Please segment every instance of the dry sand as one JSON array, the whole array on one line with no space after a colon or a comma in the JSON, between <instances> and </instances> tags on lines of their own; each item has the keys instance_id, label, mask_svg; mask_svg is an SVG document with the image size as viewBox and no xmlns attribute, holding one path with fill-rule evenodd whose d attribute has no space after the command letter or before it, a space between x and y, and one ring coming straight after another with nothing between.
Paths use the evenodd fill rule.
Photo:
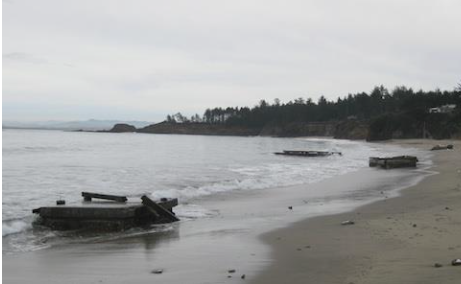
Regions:
<instances>
[{"instance_id":1,"label":"dry sand","mask_svg":"<svg viewBox=\"0 0 461 284\"><path fill-rule=\"evenodd\" d=\"M461 266L452 266L451 261L456 258L461 258L461 141L452 142L455 146L455 150L434 151L434 166L430 169L438 173L426 178L417 185L404 190L401 196L377 202L360 208L350 213L314 218L297 223L292 226L262 235L263 240L273 248L274 263L257 277L252 279L251 283L368 283L461 283ZM392 143L428 149L435 144L448 141L405 140ZM339 224L345 220L355 220L355 225L343 226ZM435 262L441 264L439 268L434 267Z\"/></svg>"}]
</instances>

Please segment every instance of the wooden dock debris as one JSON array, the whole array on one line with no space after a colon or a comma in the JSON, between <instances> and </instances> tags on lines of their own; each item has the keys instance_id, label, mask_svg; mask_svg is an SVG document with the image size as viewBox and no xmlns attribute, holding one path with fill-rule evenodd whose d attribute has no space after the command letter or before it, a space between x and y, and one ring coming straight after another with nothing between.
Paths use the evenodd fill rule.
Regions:
<instances>
[{"instance_id":1,"label":"wooden dock debris","mask_svg":"<svg viewBox=\"0 0 461 284\"><path fill-rule=\"evenodd\" d=\"M454 149L454 146L450 144L448 145L437 145L431 148L431 151L438 150L449 150Z\"/></svg>"},{"instance_id":2,"label":"wooden dock debris","mask_svg":"<svg viewBox=\"0 0 461 284\"><path fill-rule=\"evenodd\" d=\"M314 157L320 157L333 155L335 154L342 155L342 153L340 152L319 151L310 151L290 150L285 150L282 152L276 152L273 154L280 155L295 156Z\"/></svg>"},{"instance_id":3,"label":"wooden dock debris","mask_svg":"<svg viewBox=\"0 0 461 284\"><path fill-rule=\"evenodd\" d=\"M160 216L167 219L168 221L173 222L179 221L179 220L171 211L166 209L145 195L141 197L141 198L143 205L147 207L153 214Z\"/></svg>"},{"instance_id":4,"label":"wooden dock debris","mask_svg":"<svg viewBox=\"0 0 461 284\"><path fill-rule=\"evenodd\" d=\"M383 158L375 157L369 157L369 167L377 167L378 165L379 160Z\"/></svg>"},{"instance_id":5,"label":"wooden dock debris","mask_svg":"<svg viewBox=\"0 0 461 284\"><path fill-rule=\"evenodd\" d=\"M100 231L116 231L123 230L134 227L147 226L155 224L174 222L180 220L173 214L173 208L179 204L176 198L171 199L163 198L157 202L143 196L142 202L127 202L126 197L115 196L115 201L113 195L109 195L93 193L90 194L83 192L81 196L95 198L103 197L101 201L96 201L92 202L84 201L79 204L59 205L36 208L32 210L33 213L38 214L40 218L35 221L36 224L43 225L58 230L90 229Z\"/></svg>"},{"instance_id":6,"label":"wooden dock debris","mask_svg":"<svg viewBox=\"0 0 461 284\"><path fill-rule=\"evenodd\" d=\"M122 203L127 201L127 197L126 196L122 196L112 195L103 194L88 192L82 192L81 194L84 198L85 201L91 201L93 198L98 199L109 200L118 202L122 202Z\"/></svg>"},{"instance_id":7,"label":"wooden dock debris","mask_svg":"<svg viewBox=\"0 0 461 284\"><path fill-rule=\"evenodd\" d=\"M394 157L387 157L383 158L377 157L370 157L369 160L369 166L372 167L378 167L386 169L396 168L409 167L416 167L416 165L418 161L417 157L413 156L396 156Z\"/></svg>"}]
</instances>

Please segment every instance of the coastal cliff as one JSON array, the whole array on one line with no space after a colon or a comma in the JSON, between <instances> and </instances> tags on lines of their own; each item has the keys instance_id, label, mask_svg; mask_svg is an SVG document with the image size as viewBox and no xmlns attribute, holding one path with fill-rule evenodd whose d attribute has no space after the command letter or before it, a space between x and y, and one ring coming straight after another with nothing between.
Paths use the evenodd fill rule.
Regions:
<instances>
[{"instance_id":1,"label":"coastal cliff","mask_svg":"<svg viewBox=\"0 0 461 284\"><path fill-rule=\"evenodd\" d=\"M113 133L132 132L158 134L174 134L197 135L241 136L258 136L281 137L307 137L311 136L328 137L332 137L340 139L355 139L364 140L368 134L366 124L354 121L345 121L343 122L316 122L308 123L296 122L284 124L269 124L261 128L251 128L221 124L197 123L187 122L189 123L175 123L163 122L147 126L143 128L137 129L133 126L126 124L118 124L108 131Z\"/></svg>"},{"instance_id":2,"label":"coastal cliff","mask_svg":"<svg viewBox=\"0 0 461 284\"><path fill-rule=\"evenodd\" d=\"M369 131L367 137L367 141L377 141L393 139L429 138L436 139L455 139L461 137L461 112L453 113L423 113L410 113L388 114L379 116L372 120L368 127Z\"/></svg>"},{"instance_id":3,"label":"coastal cliff","mask_svg":"<svg viewBox=\"0 0 461 284\"><path fill-rule=\"evenodd\" d=\"M176 123L160 122L162 123L153 124L137 130L136 132L142 133L165 134L177 134L200 135L212 135L235 136L255 136L259 135L260 131L259 129L223 125L219 124L199 123Z\"/></svg>"},{"instance_id":4,"label":"coastal cliff","mask_svg":"<svg viewBox=\"0 0 461 284\"><path fill-rule=\"evenodd\" d=\"M318 136L333 137L335 134L336 122L312 122L308 123L300 122L290 122L292 123L280 124L268 124L262 128L259 134L260 136L283 137L293 137L314 136Z\"/></svg>"},{"instance_id":5,"label":"coastal cliff","mask_svg":"<svg viewBox=\"0 0 461 284\"><path fill-rule=\"evenodd\" d=\"M422 137L438 139L457 138L461 138L461 131L457 123L450 120L439 118L440 114L434 119L429 120L425 123L400 116L395 116L389 117L380 117L370 122L357 120L349 120L329 122L312 122L308 123L298 122L294 122L283 124L270 123L262 127L251 128L240 126L232 126L224 124L199 123L195 122L179 123L162 122L144 127L138 129L131 125L125 124L117 124L111 130L102 132L110 132L115 133L130 132L160 134L208 135L229 136L257 136L280 137L331 137L338 139L377 141L396 139L423 138Z\"/></svg>"},{"instance_id":6,"label":"coastal cliff","mask_svg":"<svg viewBox=\"0 0 461 284\"><path fill-rule=\"evenodd\" d=\"M334 134L334 138L337 139L362 140L365 139L369 136L369 125L367 122L355 120L346 120L340 122L335 125Z\"/></svg>"},{"instance_id":7,"label":"coastal cliff","mask_svg":"<svg viewBox=\"0 0 461 284\"><path fill-rule=\"evenodd\" d=\"M334 132L336 123L291 123L284 125L268 125L262 128L250 128L234 126L230 126L221 124L195 123L175 123L161 122L163 123L154 124L137 130L137 132L142 133L169 134L184 134L207 135L243 136L260 136L283 137L319 136L326 136L330 137L334 136Z\"/></svg>"}]
</instances>

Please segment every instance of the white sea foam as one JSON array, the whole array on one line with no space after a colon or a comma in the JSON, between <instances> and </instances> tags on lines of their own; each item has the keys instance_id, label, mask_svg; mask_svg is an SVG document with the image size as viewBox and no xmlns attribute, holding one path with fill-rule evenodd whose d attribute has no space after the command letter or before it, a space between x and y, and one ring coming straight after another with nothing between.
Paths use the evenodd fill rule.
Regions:
<instances>
[{"instance_id":1,"label":"white sea foam","mask_svg":"<svg viewBox=\"0 0 461 284\"><path fill-rule=\"evenodd\" d=\"M200 206L192 204L180 204L175 208L175 212L177 216L178 216L182 219L186 218L190 219L205 218L210 218L219 215L219 211L215 211L209 210Z\"/></svg>"},{"instance_id":2,"label":"white sea foam","mask_svg":"<svg viewBox=\"0 0 461 284\"><path fill-rule=\"evenodd\" d=\"M173 198L179 198L183 201L189 201L195 198L231 191L260 190L269 188L289 186L316 182L331 177L360 169L364 166L362 162L358 163L351 160L350 162L333 165L340 160L333 160L332 163L324 163L315 167L315 165L303 164L297 164L293 165L280 163L274 163L265 165L248 167L234 168L229 169L229 171L238 174L239 178L218 180L214 182L200 184L196 186L191 186L163 189L157 189L151 193L154 198L168 197Z\"/></svg>"},{"instance_id":3,"label":"white sea foam","mask_svg":"<svg viewBox=\"0 0 461 284\"><path fill-rule=\"evenodd\" d=\"M30 223L26 223L25 221L21 220L14 220L10 221L3 221L2 224L2 236L6 236L19 233L31 228L31 227Z\"/></svg>"}]
</instances>

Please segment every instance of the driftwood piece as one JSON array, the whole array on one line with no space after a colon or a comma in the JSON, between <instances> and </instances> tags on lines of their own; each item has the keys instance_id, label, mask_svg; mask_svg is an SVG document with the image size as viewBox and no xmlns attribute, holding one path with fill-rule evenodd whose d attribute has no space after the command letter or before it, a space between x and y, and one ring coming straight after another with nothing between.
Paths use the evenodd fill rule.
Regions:
<instances>
[{"instance_id":1,"label":"driftwood piece","mask_svg":"<svg viewBox=\"0 0 461 284\"><path fill-rule=\"evenodd\" d=\"M170 211L166 209L145 195L141 197L141 198L143 205L150 209L153 213L157 215L165 218L172 222L179 221L179 218L178 218Z\"/></svg>"},{"instance_id":2,"label":"driftwood piece","mask_svg":"<svg viewBox=\"0 0 461 284\"><path fill-rule=\"evenodd\" d=\"M106 200L110 200L118 202L125 202L127 201L127 197L125 196L109 195L96 193L87 192L83 192L81 193L84 198L85 201L91 201L92 199L93 198Z\"/></svg>"}]
</instances>

